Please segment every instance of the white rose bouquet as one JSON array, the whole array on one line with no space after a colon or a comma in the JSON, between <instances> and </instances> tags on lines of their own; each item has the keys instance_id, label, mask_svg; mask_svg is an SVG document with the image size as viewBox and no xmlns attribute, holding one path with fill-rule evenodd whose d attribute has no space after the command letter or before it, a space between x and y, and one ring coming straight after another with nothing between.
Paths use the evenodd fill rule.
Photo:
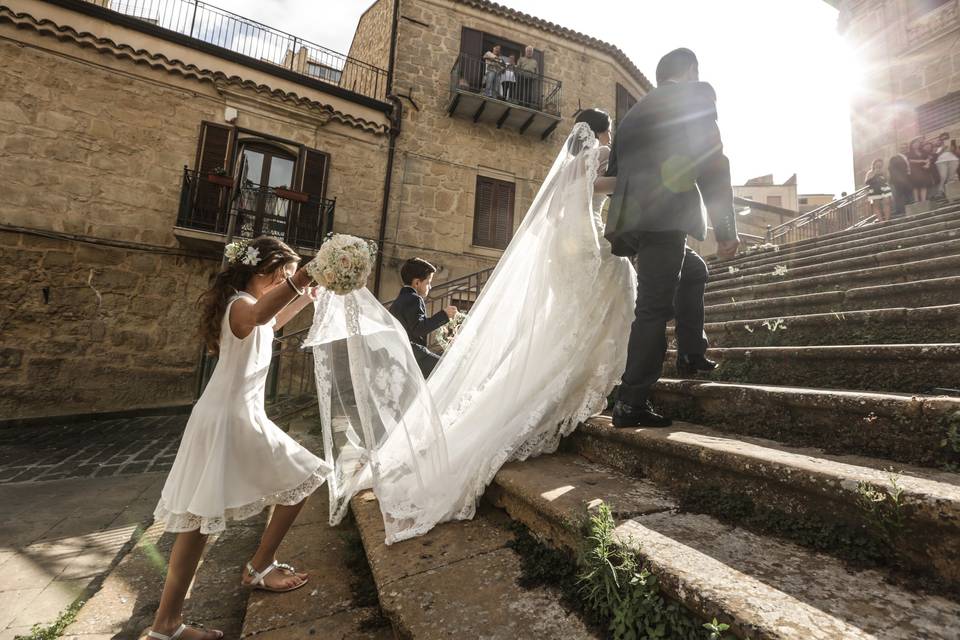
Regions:
<instances>
[{"instance_id":1,"label":"white rose bouquet","mask_svg":"<svg viewBox=\"0 0 960 640\"><path fill-rule=\"evenodd\" d=\"M445 353L451 347L464 322L467 318L467 314L463 312L458 312L448 323L436 331L435 338L437 343Z\"/></svg>"},{"instance_id":2,"label":"white rose bouquet","mask_svg":"<svg viewBox=\"0 0 960 640\"><path fill-rule=\"evenodd\" d=\"M331 234L321 246L315 257L306 267L308 273L319 285L339 295L344 295L364 287L371 273L377 251L376 244L351 235L341 234Z\"/></svg>"}]
</instances>

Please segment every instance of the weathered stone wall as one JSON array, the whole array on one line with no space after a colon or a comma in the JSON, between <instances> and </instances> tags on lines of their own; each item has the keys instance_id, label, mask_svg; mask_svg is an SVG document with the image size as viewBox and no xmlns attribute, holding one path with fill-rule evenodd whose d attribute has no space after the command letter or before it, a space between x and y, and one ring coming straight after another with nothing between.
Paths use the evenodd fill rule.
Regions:
<instances>
[{"instance_id":1,"label":"weathered stone wall","mask_svg":"<svg viewBox=\"0 0 960 640\"><path fill-rule=\"evenodd\" d=\"M852 105L852 126L855 180L860 186L873 160L877 158L888 160L900 147L922 133L929 139L944 131L960 140L960 121L935 131L920 132L915 108L960 89L960 53L956 45L960 32L960 0L954 0L934 11L918 17L910 17L910 0L846 0L841 9L841 26L847 39L854 45L864 71L863 83Z\"/></svg>"},{"instance_id":2,"label":"weathered stone wall","mask_svg":"<svg viewBox=\"0 0 960 640\"><path fill-rule=\"evenodd\" d=\"M385 136L332 120L328 112L301 100L224 81L211 81L133 62L106 49L98 50L0 23L0 174L3 178L0 219L3 224L0 284L8 293L0 303L0 419L118 410L191 402L200 347L195 334L197 299L220 260L185 256L174 233L183 165L194 166L201 120L223 121L224 107L238 109L236 125L328 152L331 160L327 197L337 199L335 230L375 238L383 185ZM12 232L14 226L76 236L83 241ZM96 246L99 241L135 243L141 250Z\"/></svg>"},{"instance_id":3,"label":"weathered stone wall","mask_svg":"<svg viewBox=\"0 0 960 640\"><path fill-rule=\"evenodd\" d=\"M196 337L195 302L218 263L212 260L121 249L0 230L0 285L5 291L0 312L0 419L120 410L188 403L192 398L200 343Z\"/></svg>"},{"instance_id":4,"label":"weathered stone wall","mask_svg":"<svg viewBox=\"0 0 960 640\"><path fill-rule=\"evenodd\" d=\"M392 18L393 0L377 0L364 12L359 21L348 53L349 57L375 66L387 70L389 64L390 34Z\"/></svg>"},{"instance_id":5,"label":"weathered stone wall","mask_svg":"<svg viewBox=\"0 0 960 640\"><path fill-rule=\"evenodd\" d=\"M573 114L579 106L597 106L615 115L616 83L622 84L638 97L644 94L641 86L605 53L474 8L444 0L402 0L394 83L398 93L410 93L419 110L405 101L386 243L387 265L382 296L391 297L399 285L394 268L407 258L417 254L442 267L436 282L458 277L494 265L502 252L472 245L476 178L479 172L516 183L514 225L519 225L573 123ZM563 81L562 123L548 140L463 118L447 116L450 71L460 50L461 28L465 26L499 35L521 43L529 43L544 51L544 74Z\"/></svg>"}]
</instances>

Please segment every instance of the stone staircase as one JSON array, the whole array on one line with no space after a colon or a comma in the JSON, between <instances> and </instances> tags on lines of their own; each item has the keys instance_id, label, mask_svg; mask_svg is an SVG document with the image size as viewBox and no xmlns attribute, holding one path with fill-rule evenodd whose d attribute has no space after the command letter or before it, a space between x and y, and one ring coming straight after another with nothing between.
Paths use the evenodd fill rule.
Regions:
<instances>
[{"instance_id":1,"label":"stone staircase","mask_svg":"<svg viewBox=\"0 0 960 640\"><path fill-rule=\"evenodd\" d=\"M601 500L611 506L616 521L615 540L631 549L658 579L662 593L705 622L717 617L738 637L755 639L960 638L960 392L960 333L960 206L954 205L883 225L870 225L712 263L707 295L707 331L721 368L708 379L675 379L671 352L653 401L676 421L670 429L613 429L607 417L592 418L565 441L561 453L503 467L485 499L555 549L581 550L585 517ZM372 508L369 495L353 503L384 611L400 637L531 637L554 638L604 637L604 632L574 623L557 630L559 593L536 594L544 602L539 629L522 602L534 601L515 584L521 559L503 555L502 522L481 533L477 523L446 523L424 538L384 547L379 527L361 524ZM526 636L514 625L515 611L523 612ZM483 621L482 632L461 622L473 616ZM490 596L492 579L500 580L504 595ZM481 517L491 522L502 518L495 509ZM457 553L436 553L456 541Z\"/></svg>"}]
</instances>

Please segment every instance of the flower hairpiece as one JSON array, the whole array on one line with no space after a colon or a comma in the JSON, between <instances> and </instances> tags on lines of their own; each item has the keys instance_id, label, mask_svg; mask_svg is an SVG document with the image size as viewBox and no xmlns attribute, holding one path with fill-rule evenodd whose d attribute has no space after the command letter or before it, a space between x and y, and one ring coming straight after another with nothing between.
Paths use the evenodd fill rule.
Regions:
<instances>
[{"instance_id":1,"label":"flower hairpiece","mask_svg":"<svg viewBox=\"0 0 960 640\"><path fill-rule=\"evenodd\" d=\"M243 264L249 266L257 266L260 261L259 250L249 245L249 241L243 239L227 244L225 247L224 254L229 264Z\"/></svg>"}]
</instances>

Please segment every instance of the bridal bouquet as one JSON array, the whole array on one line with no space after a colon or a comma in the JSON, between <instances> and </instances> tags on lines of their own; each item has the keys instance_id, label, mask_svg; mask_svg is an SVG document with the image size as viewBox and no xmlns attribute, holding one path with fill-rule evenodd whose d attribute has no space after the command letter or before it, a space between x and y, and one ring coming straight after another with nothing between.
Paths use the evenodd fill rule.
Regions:
<instances>
[{"instance_id":1,"label":"bridal bouquet","mask_svg":"<svg viewBox=\"0 0 960 640\"><path fill-rule=\"evenodd\" d=\"M318 251L316 257L306 267L307 271L318 284L338 295L344 295L364 287L370 275L377 252L376 244L351 235L341 234L330 234Z\"/></svg>"},{"instance_id":2,"label":"bridal bouquet","mask_svg":"<svg viewBox=\"0 0 960 640\"><path fill-rule=\"evenodd\" d=\"M467 316L465 312L459 312L445 325L437 330L435 338L441 349L445 352L451 347L460 329Z\"/></svg>"}]
</instances>

